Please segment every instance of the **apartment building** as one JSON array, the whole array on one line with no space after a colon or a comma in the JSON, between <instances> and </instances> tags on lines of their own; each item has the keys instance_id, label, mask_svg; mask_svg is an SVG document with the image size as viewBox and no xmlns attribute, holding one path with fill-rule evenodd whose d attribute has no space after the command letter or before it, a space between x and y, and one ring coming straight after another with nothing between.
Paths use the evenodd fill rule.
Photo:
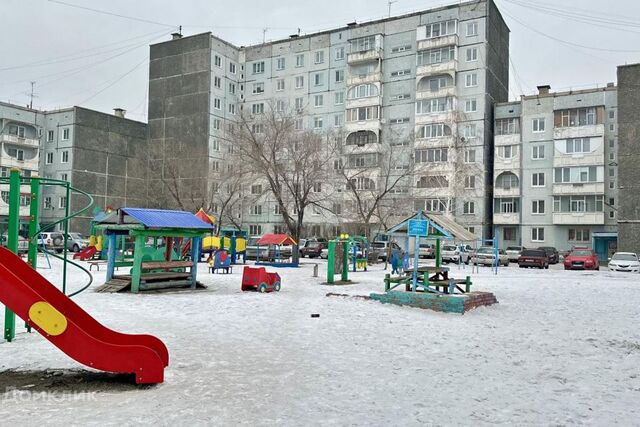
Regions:
<instances>
[{"instance_id":1,"label":"apartment building","mask_svg":"<svg viewBox=\"0 0 640 427\"><path fill-rule=\"evenodd\" d=\"M522 96L520 102L498 103L495 108L494 212L493 222L502 246L521 245L526 247L553 246L561 250L567 250L574 246L593 246L603 256L615 250L617 223L617 172L618 128L617 89L612 83L603 88L551 93L549 86L539 86L537 95Z\"/></svg>"},{"instance_id":2,"label":"apartment building","mask_svg":"<svg viewBox=\"0 0 640 427\"><path fill-rule=\"evenodd\" d=\"M341 135L341 150L334 162L336 168L367 168L373 171L355 182L358 190L369 191L380 186L382 157L392 151L397 171L411 170L393 192L398 211L419 209L447 213L478 236L490 236L492 225L491 187L493 172L493 104L507 100L509 31L492 0L467 2L367 23L351 23L337 29L245 47L235 46L208 33L187 37L176 35L172 40L151 46L149 93L149 123L152 170L148 192L166 195L176 189L194 200L206 200L216 193L235 190L224 187L225 160L235 147L228 131L241 113L259 114L269 108L303 111L296 127ZM316 191L330 191L335 201L333 209L311 209L306 214L307 234L330 236L358 221L353 211L353 202L339 181L328 179ZM254 235L285 229L276 203L255 184L243 189L244 202L236 208L235 218ZM165 205L179 204L174 197L163 197Z\"/></svg>"}]
</instances>

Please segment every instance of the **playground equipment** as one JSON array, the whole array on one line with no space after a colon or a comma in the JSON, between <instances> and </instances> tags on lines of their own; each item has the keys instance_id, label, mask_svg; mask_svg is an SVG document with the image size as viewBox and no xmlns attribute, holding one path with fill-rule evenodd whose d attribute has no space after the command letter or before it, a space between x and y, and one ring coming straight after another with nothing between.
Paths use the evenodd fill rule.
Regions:
<instances>
[{"instance_id":1,"label":"playground equipment","mask_svg":"<svg viewBox=\"0 0 640 427\"><path fill-rule=\"evenodd\" d=\"M78 362L95 369L110 372L135 374L137 384L163 383L164 369L168 364L168 352L164 344L155 337L146 335L126 335L111 330L103 326L16 255L4 248L0 248L0 301L11 309L44 337L66 354Z\"/></svg>"},{"instance_id":2,"label":"playground equipment","mask_svg":"<svg viewBox=\"0 0 640 427\"><path fill-rule=\"evenodd\" d=\"M241 287L241 291L256 290L261 293L270 292L278 292L281 288L281 279L279 274L266 272L265 267L261 267L253 268L248 266L244 266L243 275Z\"/></svg>"},{"instance_id":3,"label":"playground equipment","mask_svg":"<svg viewBox=\"0 0 640 427\"><path fill-rule=\"evenodd\" d=\"M200 239L211 230L211 224L205 223L190 212L133 208L120 208L116 215L106 218L97 225L109 238L106 283L96 291L105 292L118 292L129 288L135 293L144 290L189 286L194 290L197 285L197 264L199 259ZM131 236L135 241L133 260L118 263L116 259L117 236ZM190 240L191 248L191 260L183 261L179 259L180 247L173 247L178 241ZM115 266L132 266L130 274L115 276ZM165 243L165 247L160 245L160 239ZM185 272L186 267L191 272Z\"/></svg>"},{"instance_id":4,"label":"playground equipment","mask_svg":"<svg viewBox=\"0 0 640 427\"><path fill-rule=\"evenodd\" d=\"M368 265L369 243L366 237L362 236L346 236L350 240L351 250L351 257L352 271L355 272L359 270L367 271Z\"/></svg>"},{"instance_id":5,"label":"playground equipment","mask_svg":"<svg viewBox=\"0 0 640 427\"><path fill-rule=\"evenodd\" d=\"M80 259L81 261L85 261L91 259L96 255L97 251L96 246L94 245L90 245L83 249L73 255L73 259Z\"/></svg>"},{"instance_id":6,"label":"playground equipment","mask_svg":"<svg viewBox=\"0 0 640 427\"><path fill-rule=\"evenodd\" d=\"M231 259L225 250L218 250L210 257L209 264L209 269L211 273L215 273L216 271L223 270L227 274L232 273L233 268L231 263Z\"/></svg>"},{"instance_id":7,"label":"playground equipment","mask_svg":"<svg viewBox=\"0 0 640 427\"><path fill-rule=\"evenodd\" d=\"M279 267L297 267L299 266L297 262L290 261L292 254L287 255L283 253L281 247L284 245L296 245L296 243L291 236L284 234L264 234L257 242L257 254L256 265L261 265ZM260 259L260 246L267 246L268 250L268 257L265 261Z\"/></svg>"},{"instance_id":8,"label":"playground equipment","mask_svg":"<svg viewBox=\"0 0 640 427\"><path fill-rule=\"evenodd\" d=\"M327 269L327 284L332 285L335 283L334 276L336 272L341 274L341 278L340 283L346 284L350 282L348 277L349 269L349 249L351 242L349 234L342 234L335 239L328 241L327 258L328 262ZM341 249L337 249L338 245L340 245Z\"/></svg>"},{"instance_id":9,"label":"playground equipment","mask_svg":"<svg viewBox=\"0 0 640 427\"><path fill-rule=\"evenodd\" d=\"M491 239L478 239L477 242L480 245L476 245L476 250L483 245L490 246L493 248L493 263L491 266L491 270L495 276L496 274L497 276L500 265L499 252L499 235L497 229L493 238ZM480 267L480 263L473 263L472 268L472 272L479 272Z\"/></svg>"},{"instance_id":10,"label":"playground equipment","mask_svg":"<svg viewBox=\"0 0 640 427\"><path fill-rule=\"evenodd\" d=\"M19 169L15 168L10 170L10 177L0 178L0 185L9 185L8 241L7 248L14 253L18 254L18 246L20 223L20 208L21 186L29 186L28 198L29 202L28 241L28 262L35 271L37 267L37 254L39 248L46 256L49 264L49 256L62 260L63 264L62 271L62 293L66 295L67 285L67 265L72 265L83 271L88 277L88 281L85 286L69 295L71 297L85 290L91 285L93 278L90 272L80 265L67 259L67 242L70 220L88 210L93 203L92 197L87 193L70 186L67 181L35 177L21 177ZM61 219L44 227L39 226L40 210L39 202L42 186L62 187L65 191L67 203L65 205L65 216ZM62 224L65 238L63 253L59 255L48 251L43 245L38 246L40 233L54 229L58 224ZM15 315L9 307L5 307L4 339L9 342L15 338ZM69 207L72 193L78 194L87 198L88 202L86 206L72 214ZM31 330L28 322L26 330Z\"/></svg>"}]
</instances>

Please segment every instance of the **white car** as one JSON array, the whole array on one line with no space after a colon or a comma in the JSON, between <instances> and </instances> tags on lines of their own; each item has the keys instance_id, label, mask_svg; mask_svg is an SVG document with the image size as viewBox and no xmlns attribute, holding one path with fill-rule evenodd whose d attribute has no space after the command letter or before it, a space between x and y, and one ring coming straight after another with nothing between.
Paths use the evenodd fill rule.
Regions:
<instances>
[{"instance_id":1,"label":"white car","mask_svg":"<svg viewBox=\"0 0 640 427\"><path fill-rule=\"evenodd\" d=\"M489 266L493 266L495 262L495 248L486 246L480 248L473 254L471 258L471 262L475 265L479 264ZM499 264L505 266L509 266L509 259L504 250L499 250L498 255Z\"/></svg>"},{"instance_id":2,"label":"white car","mask_svg":"<svg viewBox=\"0 0 640 427\"><path fill-rule=\"evenodd\" d=\"M505 251L508 257L510 262L518 262L519 256L520 258L521 252L526 249L522 246L508 246Z\"/></svg>"},{"instance_id":3,"label":"white car","mask_svg":"<svg viewBox=\"0 0 640 427\"><path fill-rule=\"evenodd\" d=\"M321 250L320 257L322 259L327 259L328 257L328 248L324 248Z\"/></svg>"},{"instance_id":4,"label":"white car","mask_svg":"<svg viewBox=\"0 0 640 427\"><path fill-rule=\"evenodd\" d=\"M640 272L640 262L638 258L637 254L629 252L617 252L610 258L608 266L609 270L613 271L626 272L632 272L636 273Z\"/></svg>"},{"instance_id":5,"label":"white car","mask_svg":"<svg viewBox=\"0 0 640 427\"><path fill-rule=\"evenodd\" d=\"M459 247L455 245L442 245L441 255L442 261L446 263L449 262L457 263L461 262L467 264L468 264L470 256L464 247Z\"/></svg>"}]
</instances>

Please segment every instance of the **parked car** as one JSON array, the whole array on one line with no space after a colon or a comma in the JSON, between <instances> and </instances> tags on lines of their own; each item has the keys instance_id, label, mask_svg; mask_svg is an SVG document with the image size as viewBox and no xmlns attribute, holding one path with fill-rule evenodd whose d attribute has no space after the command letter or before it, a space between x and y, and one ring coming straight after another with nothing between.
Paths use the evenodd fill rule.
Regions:
<instances>
[{"instance_id":1,"label":"parked car","mask_svg":"<svg viewBox=\"0 0 640 427\"><path fill-rule=\"evenodd\" d=\"M320 257L322 249L326 247L325 243L317 241L307 241L306 245L301 251L301 256L306 257L313 258Z\"/></svg>"},{"instance_id":2,"label":"parked car","mask_svg":"<svg viewBox=\"0 0 640 427\"><path fill-rule=\"evenodd\" d=\"M39 246L44 246L47 251L54 251L57 253L62 253L64 249L65 240L63 234L59 232L45 232L39 234Z\"/></svg>"},{"instance_id":3,"label":"parked car","mask_svg":"<svg viewBox=\"0 0 640 427\"><path fill-rule=\"evenodd\" d=\"M433 244L432 244L423 243L419 244L419 257L422 258L434 258L435 256L435 248Z\"/></svg>"},{"instance_id":4,"label":"parked car","mask_svg":"<svg viewBox=\"0 0 640 427\"><path fill-rule=\"evenodd\" d=\"M518 262L521 254L526 248L522 246L510 246L505 249L506 253L509 258L510 262Z\"/></svg>"},{"instance_id":5,"label":"parked car","mask_svg":"<svg viewBox=\"0 0 640 427\"><path fill-rule=\"evenodd\" d=\"M247 240L246 245L246 259L257 260L258 256L258 247L257 242L261 237L252 237ZM259 251L260 249L260 259L265 260L269 257L269 250L267 246L260 246Z\"/></svg>"},{"instance_id":6,"label":"parked car","mask_svg":"<svg viewBox=\"0 0 640 427\"><path fill-rule=\"evenodd\" d=\"M457 263L461 262L465 264L469 264L470 253L466 250L464 246L448 245L442 245L441 255L442 261L445 263L450 262Z\"/></svg>"},{"instance_id":7,"label":"parked car","mask_svg":"<svg viewBox=\"0 0 640 427\"><path fill-rule=\"evenodd\" d=\"M18 236L18 253L24 253L28 252L28 248L29 240L21 236ZM0 246L6 247L8 243L8 234L6 233L2 235L0 235Z\"/></svg>"},{"instance_id":8,"label":"parked car","mask_svg":"<svg viewBox=\"0 0 640 427\"><path fill-rule=\"evenodd\" d=\"M617 252L610 258L608 266L610 271L632 272L636 273L640 272L640 261L638 258L637 254L630 252Z\"/></svg>"},{"instance_id":9,"label":"parked car","mask_svg":"<svg viewBox=\"0 0 640 427\"><path fill-rule=\"evenodd\" d=\"M546 251L539 249L524 249L521 253L517 261L520 268L524 268L535 267L542 269L549 269L549 260Z\"/></svg>"},{"instance_id":10,"label":"parked car","mask_svg":"<svg viewBox=\"0 0 640 427\"><path fill-rule=\"evenodd\" d=\"M578 269L583 270L599 270L599 260L597 255L591 248L574 248L564 260L564 270L571 270Z\"/></svg>"},{"instance_id":11,"label":"parked car","mask_svg":"<svg viewBox=\"0 0 640 427\"><path fill-rule=\"evenodd\" d=\"M559 263L559 254L556 248L554 247L548 247L544 246L546 247L539 247L538 249L544 250L546 252L549 259L549 264L555 264Z\"/></svg>"},{"instance_id":12,"label":"parked car","mask_svg":"<svg viewBox=\"0 0 640 427\"><path fill-rule=\"evenodd\" d=\"M322 259L328 259L328 248L324 248L321 250L320 257Z\"/></svg>"},{"instance_id":13,"label":"parked car","mask_svg":"<svg viewBox=\"0 0 640 427\"><path fill-rule=\"evenodd\" d=\"M298 244L298 249L300 257L302 257L302 249L305 245L307 241L307 239L299 239Z\"/></svg>"},{"instance_id":14,"label":"parked car","mask_svg":"<svg viewBox=\"0 0 640 427\"><path fill-rule=\"evenodd\" d=\"M491 266L495 264L495 248L488 246L484 246L479 248L476 252L471 255L471 261L474 265L478 265L478 264ZM509 259L504 250L498 250L498 263L506 267L509 265Z\"/></svg>"},{"instance_id":15,"label":"parked car","mask_svg":"<svg viewBox=\"0 0 640 427\"><path fill-rule=\"evenodd\" d=\"M371 245L372 249L376 250L378 253L378 257L381 261L385 262L387 259L387 253L390 247L392 253L396 251L402 254L403 250L397 243L393 242L383 241L374 241Z\"/></svg>"},{"instance_id":16,"label":"parked car","mask_svg":"<svg viewBox=\"0 0 640 427\"><path fill-rule=\"evenodd\" d=\"M79 233L69 233L67 243L67 249L73 252L78 252L83 249L87 247L89 243L88 236L83 235Z\"/></svg>"}]
</instances>

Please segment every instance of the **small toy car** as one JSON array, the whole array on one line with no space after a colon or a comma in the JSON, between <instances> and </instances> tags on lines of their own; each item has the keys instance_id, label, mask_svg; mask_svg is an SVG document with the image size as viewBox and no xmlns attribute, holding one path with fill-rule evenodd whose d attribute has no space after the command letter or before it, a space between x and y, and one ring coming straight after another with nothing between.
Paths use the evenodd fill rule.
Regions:
<instances>
[{"instance_id":1,"label":"small toy car","mask_svg":"<svg viewBox=\"0 0 640 427\"><path fill-rule=\"evenodd\" d=\"M256 290L261 293L281 291L281 279L278 273L268 273L264 267L252 268L254 267L245 266L243 272L242 284L241 287L242 291Z\"/></svg>"}]
</instances>

